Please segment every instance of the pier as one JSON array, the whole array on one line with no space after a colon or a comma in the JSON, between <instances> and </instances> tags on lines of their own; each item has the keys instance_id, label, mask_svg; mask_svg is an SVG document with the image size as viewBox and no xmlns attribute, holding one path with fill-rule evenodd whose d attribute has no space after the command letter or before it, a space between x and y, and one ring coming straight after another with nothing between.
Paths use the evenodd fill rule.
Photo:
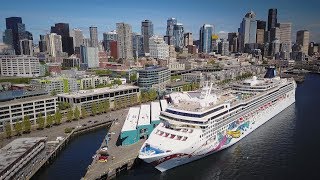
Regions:
<instances>
[{"instance_id":1,"label":"pier","mask_svg":"<svg viewBox=\"0 0 320 180\"><path fill-rule=\"evenodd\" d=\"M126 146L120 146L118 141L122 127L126 118L127 113L129 109L125 109L125 113L123 113L118 117L116 121L113 121L106 138L108 138L109 133L108 150L109 157L107 162L100 162L97 156L94 158L85 175L82 179L86 180L111 179L115 177L121 173L121 172L129 169L136 163L139 150L144 142L144 140L141 140L134 144ZM107 144L105 138L100 146L104 148ZM97 150L97 154L100 152Z\"/></svg>"}]
</instances>

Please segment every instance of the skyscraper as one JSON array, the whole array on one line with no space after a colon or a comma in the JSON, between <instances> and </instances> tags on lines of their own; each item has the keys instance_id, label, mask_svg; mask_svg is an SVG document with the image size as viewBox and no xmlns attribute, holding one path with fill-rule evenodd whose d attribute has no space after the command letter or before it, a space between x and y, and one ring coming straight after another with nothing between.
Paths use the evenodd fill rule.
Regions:
<instances>
[{"instance_id":1,"label":"skyscraper","mask_svg":"<svg viewBox=\"0 0 320 180\"><path fill-rule=\"evenodd\" d=\"M39 46L40 53L41 52L46 52L47 50L45 38L45 35L40 35Z\"/></svg>"},{"instance_id":2,"label":"skyscraper","mask_svg":"<svg viewBox=\"0 0 320 180\"><path fill-rule=\"evenodd\" d=\"M149 39L150 43L150 57L154 57L152 58L167 60L169 57L169 45L164 42L163 37L155 36L153 36Z\"/></svg>"},{"instance_id":3,"label":"skyscraper","mask_svg":"<svg viewBox=\"0 0 320 180\"><path fill-rule=\"evenodd\" d=\"M20 43L19 48L20 46L20 51L21 55L29 55L33 56L33 44L32 40L24 39L19 41L21 42Z\"/></svg>"},{"instance_id":4,"label":"skyscraper","mask_svg":"<svg viewBox=\"0 0 320 180\"><path fill-rule=\"evenodd\" d=\"M292 50L291 45L292 47L291 34L291 30L292 24L290 23L279 23L280 33L280 39L282 52L283 51L287 52L291 52ZM285 47L287 48L284 48Z\"/></svg>"},{"instance_id":5,"label":"skyscraper","mask_svg":"<svg viewBox=\"0 0 320 180\"><path fill-rule=\"evenodd\" d=\"M82 45L83 45L83 41L84 37L81 29L73 29L71 32L71 37L73 38L73 42L74 48L79 47Z\"/></svg>"},{"instance_id":6,"label":"skyscraper","mask_svg":"<svg viewBox=\"0 0 320 180\"><path fill-rule=\"evenodd\" d=\"M165 38L165 41L170 45L174 45L174 40L173 33L174 25L178 24L177 23L177 19L173 18L169 18L167 21L167 27L166 34L167 38Z\"/></svg>"},{"instance_id":7,"label":"skyscraper","mask_svg":"<svg viewBox=\"0 0 320 180\"><path fill-rule=\"evenodd\" d=\"M149 53L149 39L153 34L153 25L151 21L149 20L144 20L143 22L142 20L141 27L141 34L143 37L143 49L144 53Z\"/></svg>"},{"instance_id":8,"label":"skyscraper","mask_svg":"<svg viewBox=\"0 0 320 180\"><path fill-rule=\"evenodd\" d=\"M226 56L229 55L229 42L224 40L225 39L221 39L221 40L218 45L218 53L222 55L222 56Z\"/></svg>"},{"instance_id":9,"label":"skyscraper","mask_svg":"<svg viewBox=\"0 0 320 180\"><path fill-rule=\"evenodd\" d=\"M199 38L200 42L200 46L199 48L200 52L205 53L210 53L212 49L212 39L213 29L213 25L208 24L204 24L200 29L200 36Z\"/></svg>"},{"instance_id":10,"label":"skyscraper","mask_svg":"<svg viewBox=\"0 0 320 180\"><path fill-rule=\"evenodd\" d=\"M256 41L256 43L261 44L263 44L265 39L265 35L266 23L265 21L257 20Z\"/></svg>"},{"instance_id":11,"label":"skyscraper","mask_svg":"<svg viewBox=\"0 0 320 180\"><path fill-rule=\"evenodd\" d=\"M8 17L10 18L6 18L6 26L4 42L5 43L12 46L12 48L14 48L16 54L19 55L21 54L20 47L20 40L26 39L31 40L32 40L32 35L31 33L26 31L25 28L25 24L22 23L22 18L20 17Z\"/></svg>"},{"instance_id":12,"label":"skyscraper","mask_svg":"<svg viewBox=\"0 0 320 180\"><path fill-rule=\"evenodd\" d=\"M193 37L191 32L188 32L184 34L184 45L185 47L189 45L193 45Z\"/></svg>"},{"instance_id":13,"label":"skyscraper","mask_svg":"<svg viewBox=\"0 0 320 180\"><path fill-rule=\"evenodd\" d=\"M271 31L271 29L276 27L277 25L277 9L269 9L268 12L268 31Z\"/></svg>"},{"instance_id":14,"label":"skyscraper","mask_svg":"<svg viewBox=\"0 0 320 180\"><path fill-rule=\"evenodd\" d=\"M252 12L247 13L243 19L243 20L240 25L239 32L240 39L238 40L240 41L239 45L239 49L242 53L244 50L244 48L246 44L255 44L256 42L256 36L257 24L256 17L255 13L251 11Z\"/></svg>"},{"instance_id":15,"label":"skyscraper","mask_svg":"<svg viewBox=\"0 0 320 180\"><path fill-rule=\"evenodd\" d=\"M142 57L144 54L143 48L144 42L143 42L144 40L143 35L137 34L138 33L133 33L132 38L133 44L132 42L133 48L133 55L135 58Z\"/></svg>"},{"instance_id":16,"label":"skyscraper","mask_svg":"<svg viewBox=\"0 0 320 180\"><path fill-rule=\"evenodd\" d=\"M109 32L104 32L103 35L103 44L105 49L109 54L110 52L110 42L116 41L114 42L116 42L118 38L117 32L114 30Z\"/></svg>"},{"instance_id":17,"label":"skyscraper","mask_svg":"<svg viewBox=\"0 0 320 180\"><path fill-rule=\"evenodd\" d=\"M57 57L60 56L63 50L62 45L62 39L61 35L57 35L56 33L50 33L45 36L46 47L49 54L50 55L53 57Z\"/></svg>"},{"instance_id":18,"label":"skyscraper","mask_svg":"<svg viewBox=\"0 0 320 180\"><path fill-rule=\"evenodd\" d=\"M301 30L297 32L296 40L296 44L301 45L302 47L302 49L301 49L303 53L308 54L309 40L310 42L309 38L310 34L308 30Z\"/></svg>"},{"instance_id":19,"label":"skyscraper","mask_svg":"<svg viewBox=\"0 0 320 180\"><path fill-rule=\"evenodd\" d=\"M118 53L118 57L126 60L128 59L132 59L133 57L132 51L133 53L132 46L132 30L131 25L124 23L116 23L118 38L117 45Z\"/></svg>"},{"instance_id":20,"label":"skyscraper","mask_svg":"<svg viewBox=\"0 0 320 180\"><path fill-rule=\"evenodd\" d=\"M89 27L90 37L91 47L98 47L98 36L97 27Z\"/></svg>"},{"instance_id":21,"label":"skyscraper","mask_svg":"<svg viewBox=\"0 0 320 180\"><path fill-rule=\"evenodd\" d=\"M234 32L230 33L228 33L228 37L227 41L229 42L229 52L238 52L238 33Z\"/></svg>"},{"instance_id":22,"label":"skyscraper","mask_svg":"<svg viewBox=\"0 0 320 180\"><path fill-rule=\"evenodd\" d=\"M68 23L56 23L55 26L51 26L51 33L56 33L56 34L61 36L62 42L62 46L63 52L65 52L69 54L67 55L72 55L74 52L73 42L73 38L71 36L70 38L69 25Z\"/></svg>"},{"instance_id":23,"label":"skyscraper","mask_svg":"<svg viewBox=\"0 0 320 180\"><path fill-rule=\"evenodd\" d=\"M179 23L178 23L174 25L173 30L173 36L174 44L176 51L181 51L183 49L184 45L184 29L183 24Z\"/></svg>"}]
</instances>

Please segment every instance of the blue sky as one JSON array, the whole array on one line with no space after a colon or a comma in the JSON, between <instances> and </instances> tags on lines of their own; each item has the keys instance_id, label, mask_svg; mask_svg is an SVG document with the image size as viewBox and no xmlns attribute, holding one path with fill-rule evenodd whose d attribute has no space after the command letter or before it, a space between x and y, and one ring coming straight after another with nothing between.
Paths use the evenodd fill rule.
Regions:
<instances>
[{"instance_id":1,"label":"blue sky","mask_svg":"<svg viewBox=\"0 0 320 180\"><path fill-rule=\"evenodd\" d=\"M88 36L88 27L92 25L98 27L99 39L102 40L102 32L109 31L115 29L115 23L120 22L125 22L131 24L134 32L140 33L140 25L142 20L149 19L153 22L155 34L164 35L166 28L166 20L170 17L175 17L179 22L184 24L185 30L193 33L195 39L199 39L199 28L205 23L214 24L216 33L223 32L231 32L236 31L242 19L246 13L251 10L257 14L257 19L267 20L267 12L269 8L278 8L278 22L293 22L292 34L295 41L295 34L297 30L306 29L310 31L312 41L320 42L320 13L319 9L320 5L320 0L218 0L136 0L50 0L2 0L0 8L0 32L5 31L5 17L18 16L22 17L27 29L33 33L35 40L39 39L39 34L44 34L50 30L50 26L58 22L64 22L69 23L71 28L79 28L83 30L86 36Z\"/></svg>"}]
</instances>

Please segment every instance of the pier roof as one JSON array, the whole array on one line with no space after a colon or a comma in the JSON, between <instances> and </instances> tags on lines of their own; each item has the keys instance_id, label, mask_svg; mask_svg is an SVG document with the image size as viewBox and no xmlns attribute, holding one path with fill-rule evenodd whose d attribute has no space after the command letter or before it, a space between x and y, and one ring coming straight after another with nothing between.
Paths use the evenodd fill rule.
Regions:
<instances>
[{"instance_id":1,"label":"pier roof","mask_svg":"<svg viewBox=\"0 0 320 180\"><path fill-rule=\"evenodd\" d=\"M141 105L141 108L138 122L138 126L145 125L149 125L150 123L150 105L148 104L149 105L143 104L145 105Z\"/></svg>"},{"instance_id":2,"label":"pier roof","mask_svg":"<svg viewBox=\"0 0 320 180\"><path fill-rule=\"evenodd\" d=\"M125 131L129 131L136 130L137 123L138 121L140 109L139 107L134 107L130 108L126 119L122 128L121 132Z\"/></svg>"},{"instance_id":3,"label":"pier roof","mask_svg":"<svg viewBox=\"0 0 320 180\"><path fill-rule=\"evenodd\" d=\"M159 116L161 111L160 102L156 101L158 102L151 102L151 121L155 121L159 120Z\"/></svg>"}]
</instances>

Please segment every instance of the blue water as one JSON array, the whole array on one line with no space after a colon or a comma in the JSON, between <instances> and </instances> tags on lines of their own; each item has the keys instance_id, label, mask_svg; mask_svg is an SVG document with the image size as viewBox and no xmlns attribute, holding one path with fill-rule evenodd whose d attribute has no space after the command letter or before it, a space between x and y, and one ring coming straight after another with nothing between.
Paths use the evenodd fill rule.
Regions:
<instances>
[{"instance_id":1,"label":"blue water","mask_svg":"<svg viewBox=\"0 0 320 180\"><path fill-rule=\"evenodd\" d=\"M100 146L102 141L106 135L107 131L104 127L95 131L90 132L76 137L72 140L64 150L60 152L58 156L53 163L48 166L37 173L32 179L33 180L41 179L46 180L78 180L83 177L85 173L88 166L92 161L92 157Z\"/></svg>"}]
</instances>

